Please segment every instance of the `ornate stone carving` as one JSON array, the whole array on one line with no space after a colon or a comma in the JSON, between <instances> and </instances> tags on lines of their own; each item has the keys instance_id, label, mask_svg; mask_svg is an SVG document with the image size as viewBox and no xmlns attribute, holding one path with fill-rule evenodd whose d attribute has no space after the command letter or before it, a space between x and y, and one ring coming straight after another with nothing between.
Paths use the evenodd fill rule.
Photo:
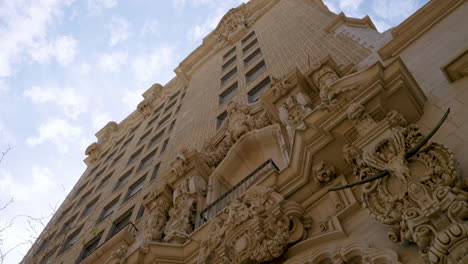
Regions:
<instances>
[{"instance_id":1,"label":"ornate stone carving","mask_svg":"<svg viewBox=\"0 0 468 264\"><path fill-rule=\"evenodd\" d=\"M392 264L401 264L398 260L398 255L394 251L386 249L385 250L370 248L367 244L359 242L351 243L346 245L334 248L326 248L320 249L300 260L292 263L292 264L327 263L334 263L339 264L352 263L373 264L371 263Z\"/></svg>"},{"instance_id":2,"label":"ornate stone carving","mask_svg":"<svg viewBox=\"0 0 468 264\"><path fill-rule=\"evenodd\" d=\"M170 165L171 167L170 171L177 177L181 177L185 172L188 166L188 162L189 164L187 157L186 157L188 153L187 149L183 148L180 152L176 157L174 161L172 161Z\"/></svg>"},{"instance_id":3,"label":"ornate stone carving","mask_svg":"<svg viewBox=\"0 0 468 264\"><path fill-rule=\"evenodd\" d=\"M270 261L280 256L286 248L289 243L295 242L303 238L306 233L301 221L303 210L298 204L283 199L281 195L268 188L257 186L248 191L243 198L232 200L229 204L219 216L210 220L208 228L209 230L208 238L201 243L197 264L212 263L239 263L263 262Z\"/></svg>"},{"instance_id":4,"label":"ornate stone carving","mask_svg":"<svg viewBox=\"0 0 468 264\"><path fill-rule=\"evenodd\" d=\"M150 213L147 220L145 224L145 232L146 230L144 247L143 248L146 253L149 251L149 243L153 241L161 241L163 236L163 232L167 222L168 215L168 211L170 207L169 203L163 200L154 200L148 205Z\"/></svg>"},{"instance_id":5,"label":"ornate stone carving","mask_svg":"<svg viewBox=\"0 0 468 264\"><path fill-rule=\"evenodd\" d=\"M162 85L158 83L154 83L150 88L144 95L144 99L138 104L137 109L143 116L145 120L147 118L152 114L153 105L153 103L158 97L158 93L160 94L163 89Z\"/></svg>"},{"instance_id":6,"label":"ornate stone carving","mask_svg":"<svg viewBox=\"0 0 468 264\"><path fill-rule=\"evenodd\" d=\"M209 142L205 144L201 152L201 155L207 164L212 167L217 166L224 158L231 147L246 133L253 130L262 128L272 124L272 119L265 110L261 113L256 115L255 117L251 114L248 106L247 105L234 102L230 102L228 106L228 114L223 125L225 128L225 136L222 141L215 145Z\"/></svg>"},{"instance_id":7,"label":"ornate stone carving","mask_svg":"<svg viewBox=\"0 0 468 264\"><path fill-rule=\"evenodd\" d=\"M331 103L332 95L334 95L330 93L330 88L333 83L339 79L339 77L335 70L334 71L331 67L324 65L318 69L313 75L313 80L315 84L319 88L320 92L320 98L322 99L322 103L326 104L330 104Z\"/></svg>"},{"instance_id":8,"label":"ornate stone carving","mask_svg":"<svg viewBox=\"0 0 468 264\"><path fill-rule=\"evenodd\" d=\"M272 77L272 85L271 89L276 98L278 98L288 93L289 91L292 87L291 81L285 78L279 79Z\"/></svg>"},{"instance_id":9,"label":"ornate stone carving","mask_svg":"<svg viewBox=\"0 0 468 264\"><path fill-rule=\"evenodd\" d=\"M165 236L164 241L167 242L183 243L188 237L188 234L192 231L194 219L194 215L195 203L196 199L194 194L189 192L186 182L174 190L173 199L173 207L169 211L169 216L170 218L166 225L164 232Z\"/></svg>"},{"instance_id":10,"label":"ornate stone carving","mask_svg":"<svg viewBox=\"0 0 468 264\"><path fill-rule=\"evenodd\" d=\"M97 143L93 143L86 149L85 154L89 156L89 161L91 164L97 161L101 152L101 149L99 144Z\"/></svg>"},{"instance_id":11,"label":"ornate stone carving","mask_svg":"<svg viewBox=\"0 0 468 264\"><path fill-rule=\"evenodd\" d=\"M348 118L352 121L357 131L362 135L371 130L375 127L376 123L370 116L366 111L365 107L363 105L354 103L355 104L350 104L347 110L347 114Z\"/></svg>"},{"instance_id":12,"label":"ornate stone carving","mask_svg":"<svg viewBox=\"0 0 468 264\"><path fill-rule=\"evenodd\" d=\"M468 247L468 196L464 184L458 177L453 154L444 146L434 142L426 144L413 158L406 160L404 154L418 143L422 136L415 124L407 127L397 127L392 130L392 136L379 141L372 150L364 153L351 145L344 148L345 160L354 167L354 174L361 180L372 176L379 171L384 170L389 171L389 176L363 185L362 204L369 214L379 222L393 227L388 236L393 242L415 242L420 249L420 255L427 263L459 263L452 260L459 258L459 254L463 255L460 247Z\"/></svg>"},{"instance_id":13,"label":"ornate stone carving","mask_svg":"<svg viewBox=\"0 0 468 264\"><path fill-rule=\"evenodd\" d=\"M118 131L118 126L116 122L112 121L106 124L106 126L99 131L97 135L99 145L100 144L102 144L108 141L113 133L117 131Z\"/></svg>"},{"instance_id":14,"label":"ornate stone carving","mask_svg":"<svg viewBox=\"0 0 468 264\"><path fill-rule=\"evenodd\" d=\"M289 130L300 129L304 129L305 125L303 121L306 115L312 111L310 107L308 106L305 98L302 93L298 93L298 94L287 97L280 108L279 107L280 118L286 125Z\"/></svg>"},{"instance_id":15,"label":"ornate stone carving","mask_svg":"<svg viewBox=\"0 0 468 264\"><path fill-rule=\"evenodd\" d=\"M117 250L112 253L110 257L106 262L106 264L125 264L126 262L125 258L127 254L127 249L129 248L125 245L121 245Z\"/></svg>"},{"instance_id":16,"label":"ornate stone carving","mask_svg":"<svg viewBox=\"0 0 468 264\"><path fill-rule=\"evenodd\" d=\"M397 111L396 110L392 110L387 113L387 119L390 127L392 128L399 127L403 127L407 126L407 122L405 118Z\"/></svg>"},{"instance_id":17,"label":"ornate stone carving","mask_svg":"<svg viewBox=\"0 0 468 264\"><path fill-rule=\"evenodd\" d=\"M250 16L244 3L238 7L231 9L221 20L217 27L213 32L217 40L222 41L228 42L232 37L232 36L236 31L248 28L252 25L252 21L250 20Z\"/></svg>"},{"instance_id":18,"label":"ornate stone carving","mask_svg":"<svg viewBox=\"0 0 468 264\"><path fill-rule=\"evenodd\" d=\"M316 180L317 181L322 184L327 184L331 182L332 180L336 178L336 170L334 166L329 164L322 160L315 165L312 170L313 170L313 174Z\"/></svg>"}]
</instances>

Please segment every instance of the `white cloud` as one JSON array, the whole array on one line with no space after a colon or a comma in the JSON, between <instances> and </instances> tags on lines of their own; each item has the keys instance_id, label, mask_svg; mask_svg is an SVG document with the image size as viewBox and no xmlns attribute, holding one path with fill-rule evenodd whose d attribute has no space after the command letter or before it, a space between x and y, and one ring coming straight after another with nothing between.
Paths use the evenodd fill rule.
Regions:
<instances>
[{"instance_id":1,"label":"white cloud","mask_svg":"<svg viewBox=\"0 0 468 264\"><path fill-rule=\"evenodd\" d=\"M17 180L19 178L13 176L8 172L4 170L0 171L0 191L4 195L8 196L13 197L15 201L27 201L34 197L39 193L44 193L50 190L53 190L55 185L54 175L52 173L47 167L43 168L34 166L30 175L32 175L32 179L29 179L24 183Z\"/></svg>"},{"instance_id":2,"label":"white cloud","mask_svg":"<svg viewBox=\"0 0 468 264\"><path fill-rule=\"evenodd\" d=\"M132 90L128 90L128 89L124 91L124 95L122 98L122 103L129 109L134 110L137 106L143 99L143 98L141 95L145 90L142 89L138 91Z\"/></svg>"},{"instance_id":3,"label":"white cloud","mask_svg":"<svg viewBox=\"0 0 468 264\"><path fill-rule=\"evenodd\" d=\"M34 147L35 146L43 143L49 141L57 147L59 152L63 154L67 153L69 149L69 144L73 144L77 141L75 140L80 137L82 133L82 128L77 126L73 126L65 120L58 118L54 119L50 119L45 123L39 126L38 131L39 135L35 137L31 137L27 138L26 143L30 146Z\"/></svg>"},{"instance_id":4,"label":"white cloud","mask_svg":"<svg viewBox=\"0 0 468 264\"><path fill-rule=\"evenodd\" d=\"M98 64L101 69L107 72L116 72L120 71L121 66L127 63L127 53L125 52L112 52L114 53L105 54L101 54L98 59Z\"/></svg>"},{"instance_id":5,"label":"white cloud","mask_svg":"<svg viewBox=\"0 0 468 264\"><path fill-rule=\"evenodd\" d=\"M75 119L82 113L86 111L87 107L87 99L77 93L75 89L69 88L60 88L52 86L50 87L44 87L34 86L29 89L24 91L23 95L31 100L32 102L37 104L52 103L56 104L62 107L65 115L71 118Z\"/></svg>"},{"instance_id":6,"label":"white cloud","mask_svg":"<svg viewBox=\"0 0 468 264\"><path fill-rule=\"evenodd\" d=\"M159 23L157 20L153 19L148 19L150 20L146 20L142 28L140 33L140 37L145 37L145 36L157 34L159 29Z\"/></svg>"},{"instance_id":7,"label":"white cloud","mask_svg":"<svg viewBox=\"0 0 468 264\"><path fill-rule=\"evenodd\" d=\"M109 113L107 112L94 111L91 116L91 120L93 125L93 129L98 130L99 130L105 126L111 119L111 117Z\"/></svg>"},{"instance_id":8,"label":"white cloud","mask_svg":"<svg viewBox=\"0 0 468 264\"><path fill-rule=\"evenodd\" d=\"M176 61L177 57L174 48L166 45L155 49L148 54L144 54L135 58L132 63L132 66L137 79L140 81L145 82L156 79L154 78L163 76L163 70L166 76L163 77L167 78L173 75L171 72Z\"/></svg>"},{"instance_id":9,"label":"white cloud","mask_svg":"<svg viewBox=\"0 0 468 264\"><path fill-rule=\"evenodd\" d=\"M384 19L392 21L399 22L409 16L413 13L418 9L419 5L417 0L395 0L389 1L373 0L372 6L372 10L374 11L376 15Z\"/></svg>"},{"instance_id":10,"label":"white cloud","mask_svg":"<svg viewBox=\"0 0 468 264\"><path fill-rule=\"evenodd\" d=\"M117 5L117 0L88 0L88 10L92 12L93 13L98 13L102 10L111 8Z\"/></svg>"},{"instance_id":11,"label":"white cloud","mask_svg":"<svg viewBox=\"0 0 468 264\"><path fill-rule=\"evenodd\" d=\"M363 1L364 0L341 0L339 3L340 8L343 10L354 10L352 11L358 10Z\"/></svg>"},{"instance_id":12,"label":"white cloud","mask_svg":"<svg viewBox=\"0 0 468 264\"><path fill-rule=\"evenodd\" d=\"M110 23L106 28L110 31L110 35L109 44L111 47L117 45L119 42L127 40L131 35L129 22L125 19L121 17L113 16Z\"/></svg>"},{"instance_id":13,"label":"white cloud","mask_svg":"<svg viewBox=\"0 0 468 264\"><path fill-rule=\"evenodd\" d=\"M16 70L14 66L29 58L37 47L52 42L48 38L48 26L57 20L62 17L62 8L72 2L70 1L45 0L43 1L0 1L0 31L0 36L4 36L0 42L0 77L10 77ZM57 42L57 44L64 52L54 57L62 63L66 63L70 58L71 42L67 39Z\"/></svg>"},{"instance_id":14,"label":"white cloud","mask_svg":"<svg viewBox=\"0 0 468 264\"><path fill-rule=\"evenodd\" d=\"M67 65L73 61L76 53L77 41L73 37L69 36L62 36L50 42L44 41L38 42L33 44L34 49L29 51L32 59L40 63L49 63L52 58L56 59L57 62L64 66Z\"/></svg>"}]
</instances>

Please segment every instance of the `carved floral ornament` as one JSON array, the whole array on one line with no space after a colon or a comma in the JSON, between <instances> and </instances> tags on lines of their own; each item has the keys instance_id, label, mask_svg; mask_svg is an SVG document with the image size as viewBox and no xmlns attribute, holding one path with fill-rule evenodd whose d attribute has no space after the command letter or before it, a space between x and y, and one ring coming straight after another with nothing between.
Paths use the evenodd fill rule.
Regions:
<instances>
[{"instance_id":1,"label":"carved floral ornament","mask_svg":"<svg viewBox=\"0 0 468 264\"><path fill-rule=\"evenodd\" d=\"M221 20L217 27L213 32L217 40L222 41L228 41L231 34L240 28L244 27L249 28L252 24L253 21L250 19L250 15L247 9L245 4L243 4L238 7L231 9Z\"/></svg>"},{"instance_id":2,"label":"carved floral ornament","mask_svg":"<svg viewBox=\"0 0 468 264\"><path fill-rule=\"evenodd\" d=\"M378 263L383 264L401 264L398 260L398 255L393 250L384 249L386 250L370 248L367 244L360 242L356 242L333 248L322 248L307 256L298 261L293 262L290 264L309 264L324 263L345 264L349 263L370 264Z\"/></svg>"},{"instance_id":3,"label":"carved floral ornament","mask_svg":"<svg viewBox=\"0 0 468 264\"><path fill-rule=\"evenodd\" d=\"M210 220L208 228L208 238L201 242L197 264L220 263L253 263L270 261L281 256L288 244L296 242L306 237L306 229L310 224L309 220L302 219L304 209L295 202L284 200L282 196L271 189L257 186L251 189L240 199L232 200L219 216Z\"/></svg>"},{"instance_id":4,"label":"carved floral ornament","mask_svg":"<svg viewBox=\"0 0 468 264\"><path fill-rule=\"evenodd\" d=\"M228 106L228 113L221 129L224 129L225 135L221 142L217 143L216 145L210 142L207 142L200 153L205 162L212 167L216 167L225 157L230 149L242 136L248 132L268 126L272 124L272 119L265 110L255 116L251 114L249 106L240 103L230 102Z\"/></svg>"},{"instance_id":5,"label":"carved floral ornament","mask_svg":"<svg viewBox=\"0 0 468 264\"><path fill-rule=\"evenodd\" d=\"M392 129L392 136L380 140L372 150L365 152L351 145L346 145L343 150L344 158L353 168L354 175L360 180L373 177L377 172L386 170L390 175L367 183L363 186L362 205L371 216L380 223L394 227L388 234L389 239L396 243L413 242L418 245L421 257L428 263L466 263L468 242L468 194L463 183L460 179L456 167L453 153L445 146L435 142L427 143L412 157L406 160L405 153L414 148L423 137L417 125L410 125L406 127L398 126ZM400 117L392 113L394 124L405 124Z\"/></svg>"}]
</instances>

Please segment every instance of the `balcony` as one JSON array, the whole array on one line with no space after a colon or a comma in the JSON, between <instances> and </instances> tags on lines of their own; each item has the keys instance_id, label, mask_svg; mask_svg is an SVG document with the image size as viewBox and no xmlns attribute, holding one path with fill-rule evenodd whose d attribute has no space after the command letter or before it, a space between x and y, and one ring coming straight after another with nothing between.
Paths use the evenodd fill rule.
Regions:
<instances>
[{"instance_id":1,"label":"balcony","mask_svg":"<svg viewBox=\"0 0 468 264\"><path fill-rule=\"evenodd\" d=\"M272 159L269 159L235 185L200 212L198 221L196 227L202 226L203 224L207 223L210 219L214 217L227 206L229 201L239 198L244 194L247 190L258 182L271 172L274 171L278 172L279 170L277 166Z\"/></svg>"}]
</instances>

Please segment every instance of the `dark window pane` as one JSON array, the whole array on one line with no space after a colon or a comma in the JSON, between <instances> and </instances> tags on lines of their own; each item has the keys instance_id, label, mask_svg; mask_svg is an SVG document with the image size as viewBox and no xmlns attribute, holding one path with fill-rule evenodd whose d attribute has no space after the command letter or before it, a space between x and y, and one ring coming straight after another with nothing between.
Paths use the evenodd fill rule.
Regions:
<instances>
[{"instance_id":1,"label":"dark window pane","mask_svg":"<svg viewBox=\"0 0 468 264\"><path fill-rule=\"evenodd\" d=\"M217 118L217 128L220 128L224 121L227 116L227 112L226 111L224 112L220 115Z\"/></svg>"},{"instance_id":2,"label":"dark window pane","mask_svg":"<svg viewBox=\"0 0 468 264\"><path fill-rule=\"evenodd\" d=\"M224 91L219 97L219 105L220 105L227 101L231 98L237 93L238 89L238 84L237 82L235 83Z\"/></svg>"},{"instance_id":3,"label":"dark window pane","mask_svg":"<svg viewBox=\"0 0 468 264\"><path fill-rule=\"evenodd\" d=\"M233 69L226 74L226 75L221 78L221 86L222 86L231 80L237 73L237 68L235 68Z\"/></svg>"},{"instance_id":4,"label":"dark window pane","mask_svg":"<svg viewBox=\"0 0 468 264\"><path fill-rule=\"evenodd\" d=\"M249 103L253 103L257 101L259 98L261 94L263 94L270 85L270 78L268 77L262 81L250 91L248 93L248 101Z\"/></svg>"},{"instance_id":5,"label":"dark window pane","mask_svg":"<svg viewBox=\"0 0 468 264\"><path fill-rule=\"evenodd\" d=\"M249 83L255 79L261 74L266 71L266 65L264 61L263 61L258 64L245 75L246 79L246 82Z\"/></svg>"}]
</instances>

